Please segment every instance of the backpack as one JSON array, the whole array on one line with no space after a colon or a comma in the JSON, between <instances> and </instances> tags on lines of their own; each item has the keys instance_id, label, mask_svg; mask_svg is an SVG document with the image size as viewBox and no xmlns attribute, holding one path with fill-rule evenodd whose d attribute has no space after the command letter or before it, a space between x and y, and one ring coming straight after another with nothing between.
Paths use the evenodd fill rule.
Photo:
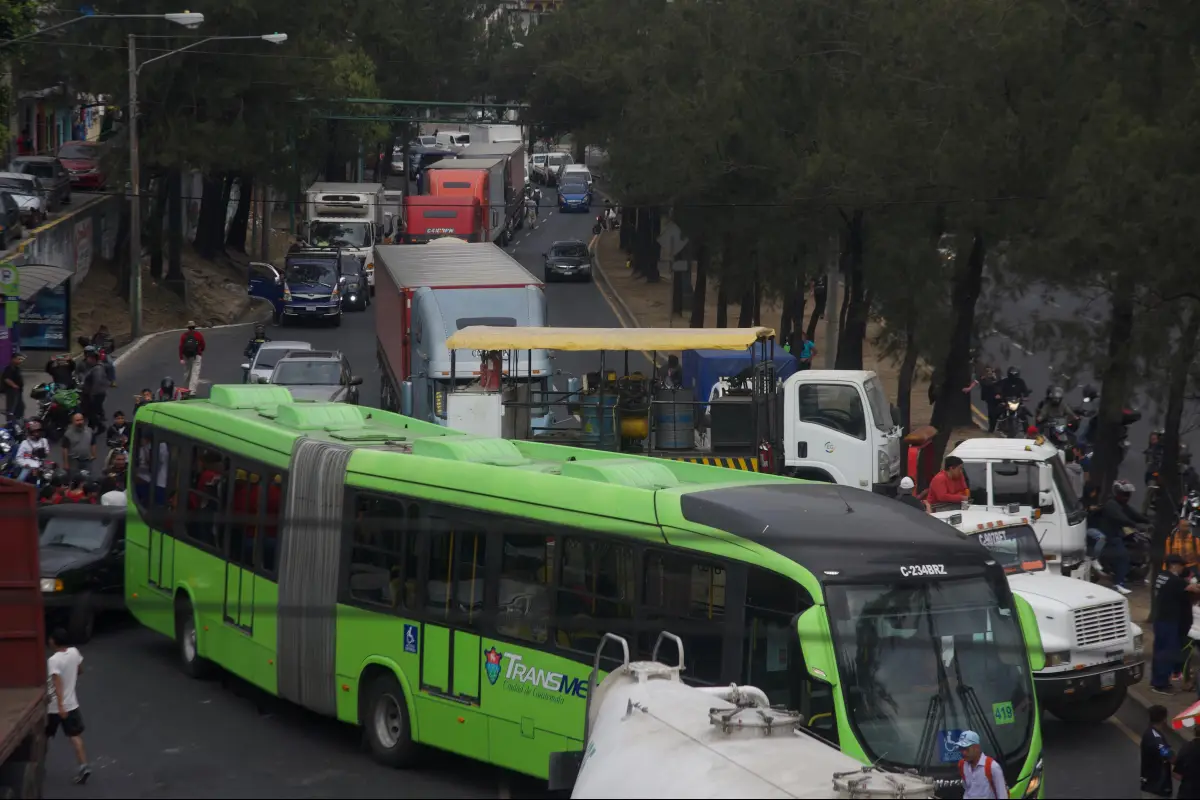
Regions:
<instances>
[{"instance_id":1,"label":"backpack","mask_svg":"<svg viewBox=\"0 0 1200 800\"><path fill-rule=\"evenodd\" d=\"M985 774L988 782L989 789L994 795L994 784L992 778L992 770L993 760L991 757L984 755L983 758L985 770ZM965 759L958 761L958 771L960 775L960 779L965 782Z\"/></svg>"},{"instance_id":2,"label":"backpack","mask_svg":"<svg viewBox=\"0 0 1200 800\"><path fill-rule=\"evenodd\" d=\"M199 353L199 341L196 335L189 330L185 335L182 346L182 351L185 358L195 358Z\"/></svg>"}]
</instances>

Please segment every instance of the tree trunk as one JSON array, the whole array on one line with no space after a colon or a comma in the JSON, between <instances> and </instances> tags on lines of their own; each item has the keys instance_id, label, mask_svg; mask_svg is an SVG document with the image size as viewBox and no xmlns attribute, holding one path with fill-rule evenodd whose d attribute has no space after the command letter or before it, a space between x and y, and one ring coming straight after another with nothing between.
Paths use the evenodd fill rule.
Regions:
<instances>
[{"instance_id":1,"label":"tree trunk","mask_svg":"<svg viewBox=\"0 0 1200 800\"><path fill-rule=\"evenodd\" d=\"M759 275L757 271L753 285L753 326L761 326L762 322L761 316L762 294L762 287Z\"/></svg>"},{"instance_id":2,"label":"tree trunk","mask_svg":"<svg viewBox=\"0 0 1200 800\"><path fill-rule=\"evenodd\" d=\"M338 131L337 120L327 120L327 126L326 155L324 171L324 177L326 181L336 182L342 180L341 164L339 162Z\"/></svg>"},{"instance_id":3,"label":"tree trunk","mask_svg":"<svg viewBox=\"0 0 1200 800\"><path fill-rule=\"evenodd\" d=\"M636 208L622 206L619 233L619 247L622 252L632 257L635 247L638 212Z\"/></svg>"},{"instance_id":4,"label":"tree trunk","mask_svg":"<svg viewBox=\"0 0 1200 800\"><path fill-rule=\"evenodd\" d=\"M900 413L902 430L908 432L912 430L911 409L911 394L914 377L919 358L919 353L916 338L916 318L911 316L905 327L905 351L899 370L896 403ZM907 452L908 446L902 437L901 444L901 469L906 475L908 460Z\"/></svg>"},{"instance_id":5,"label":"tree trunk","mask_svg":"<svg viewBox=\"0 0 1200 800\"><path fill-rule=\"evenodd\" d=\"M752 284L744 290L739 301L739 311L737 323L737 327L744 328L751 326L753 319L754 291Z\"/></svg>"},{"instance_id":6,"label":"tree trunk","mask_svg":"<svg viewBox=\"0 0 1200 800\"><path fill-rule=\"evenodd\" d=\"M168 221L167 228L167 239L168 259L166 280L171 281L183 281L181 260L184 231L182 191L182 170L178 167L172 167L167 174L168 203L167 208Z\"/></svg>"},{"instance_id":7,"label":"tree trunk","mask_svg":"<svg viewBox=\"0 0 1200 800\"><path fill-rule=\"evenodd\" d=\"M839 333L835 365L836 369L861 370L863 362L863 348L869 320L870 297L866 289L863 259L864 233L863 210L855 210L847 223L847 280L843 298L843 318Z\"/></svg>"},{"instance_id":8,"label":"tree trunk","mask_svg":"<svg viewBox=\"0 0 1200 800\"><path fill-rule=\"evenodd\" d=\"M224 210L221 206L223 184L219 176L204 174L202 184L202 200L197 222L196 238L193 244L198 255L207 259L215 258L222 249L223 239L218 235L224 230L222 225Z\"/></svg>"},{"instance_id":9,"label":"tree trunk","mask_svg":"<svg viewBox=\"0 0 1200 800\"><path fill-rule=\"evenodd\" d=\"M689 326L693 328L703 328L705 323L708 264L710 256L709 250L702 239L697 242L696 253L696 273L692 299L692 305Z\"/></svg>"},{"instance_id":10,"label":"tree trunk","mask_svg":"<svg viewBox=\"0 0 1200 800\"><path fill-rule=\"evenodd\" d=\"M1164 428L1162 465L1160 467L1151 546L1151 586L1159 568L1165 558L1166 543L1179 516L1179 508L1185 493L1179 463L1182 420L1186 392L1200 334L1200 309L1193 307L1187 315L1187 320L1171 360L1166 415Z\"/></svg>"},{"instance_id":11,"label":"tree trunk","mask_svg":"<svg viewBox=\"0 0 1200 800\"><path fill-rule=\"evenodd\" d=\"M254 177L248 173L244 173L239 176L239 184L240 188L238 202L225 239L226 246L243 253L247 252L247 244L250 210L252 205L254 192ZM267 227L263 219L262 226L264 233Z\"/></svg>"},{"instance_id":12,"label":"tree trunk","mask_svg":"<svg viewBox=\"0 0 1200 800\"><path fill-rule=\"evenodd\" d=\"M164 256L163 252L164 236L165 210L167 199L169 180L165 171L158 171L155 176L153 199L153 204L147 220L149 236L150 274L155 280L163 280Z\"/></svg>"},{"instance_id":13,"label":"tree trunk","mask_svg":"<svg viewBox=\"0 0 1200 800\"><path fill-rule=\"evenodd\" d=\"M1131 351L1134 338L1136 281L1131 271L1123 270L1119 274L1111 296L1111 314L1109 327L1107 359L1101 375L1102 387L1096 438L1089 476L1107 497L1112 482L1117 478L1121 454L1121 443L1124 439L1123 412L1132 394L1134 364Z\"/></svg>"},{"instance_id":14,"label":"tree trunk","mask_svg":"<svg viewBox=\"0 0 1200 800\"><path fill-rule=\"evenodd\" d=\"M727 290L723 280L718 284L717 293L716 326L719 328L728 328L728 301Z\"/></svg>"},{"instance_id":15,"label":"tree trunk","mask_svg":"<svg viewBox=\"0 0 1200 800\"><path fill-rule=\"evenodd\" d=\"M970 360L975 311L981 290L986 248L982 230L976 229L973 234L972 247L965 255L960 252L956 259L953 289L954 324L951 330L949 347L941 373L943 378L931 422L938 432L933 444L933 458L940 463L954 426L971 424L970 396L961 390L970 382Z\"/></svg>"}]
</instances>

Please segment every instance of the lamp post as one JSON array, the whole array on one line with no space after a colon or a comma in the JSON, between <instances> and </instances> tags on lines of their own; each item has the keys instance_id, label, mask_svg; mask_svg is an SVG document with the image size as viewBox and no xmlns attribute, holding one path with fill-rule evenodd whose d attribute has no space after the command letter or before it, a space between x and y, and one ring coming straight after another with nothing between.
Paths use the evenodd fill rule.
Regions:
<instances>
[{"instance_id":1,"label":"lamp post","mask_svg":"<svg viewBox=\"0 0 1200 800\"><path fill-rule=\"evenodd\" d=\"M142 68L152 63L213 41L250 40L259 40L278 45L288 40L286 33L274 33L262 35L223 36L206 37L180 48L156 56L138 64L136 57L136 35L128 34L129 130L131 199L130 249L131 265L129 304L131 319L131 335L135 339L142 335L141 251L140 165L139 156L137 79Z\"/></svg>"},{"instance_id":2,"label":"lamp post","mask_svg":"<svg viewBox=\"0 0 1200 800\"><path fill-rule=\"evenodd\" d=\"M100 19L160 19L182 25L190 29L198 27L204 20L204 14L184 11L180 13L150 14L105 14L85 13L80 16L37 30L25 35L0 43L0 46L6 46L39 36L44 34L85 20Z\"/></svg>"}]
</instances>

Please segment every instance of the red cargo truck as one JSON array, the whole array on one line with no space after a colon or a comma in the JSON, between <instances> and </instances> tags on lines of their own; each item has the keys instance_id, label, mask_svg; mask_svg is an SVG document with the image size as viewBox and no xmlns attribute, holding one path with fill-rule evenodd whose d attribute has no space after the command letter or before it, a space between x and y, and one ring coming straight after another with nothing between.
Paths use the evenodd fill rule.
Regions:
<instances>
[{"instance_id":1,"label":"red cargo truck","mask_svg":"<svg viewBox=\"0 0 1200 800\"><path fill-rule=\"evenodd\" d=\"M471 196L419 196L409 195L404 197L405 230L402 240L404 244L423 244L442 237L453 236L468 242L483 242L483 210L478 199Z\"/></svg>"},{"instance_id":2,"label":"red cargo truck","mask_svg":"<svg viewBox=\"0 0 1200 800\"><path fill-rule=\"evenodd\" d=\"M44 770L47 683L44 618L38 557L38 529L35 493L29 485L0 479L0 636L0 797L41 798Z\"/></svg>"}]
</instances>

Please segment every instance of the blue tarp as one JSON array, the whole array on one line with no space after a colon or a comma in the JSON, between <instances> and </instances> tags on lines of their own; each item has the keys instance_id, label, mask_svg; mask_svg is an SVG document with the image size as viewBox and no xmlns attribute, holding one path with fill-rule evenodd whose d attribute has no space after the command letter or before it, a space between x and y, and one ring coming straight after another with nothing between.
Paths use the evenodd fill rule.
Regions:
<instances>
[{"instance_id":1,"label":"blue tarp","mask_svg":"<svg viewBox=\"0 0 1200 800\"><path fill-rule=\"evenodd\" d=\"M753 364L762 361L761 346L752 345L744 351L714 350L683 350L681 361L684 388L693 388L696 401L707 402L712 386L721 378L734 376L751 366L753 353ZM776 376L780 380L785 379L797 371L797 361L791 354L776 346L774 353Z\"/></svg>"}]
</instances>

